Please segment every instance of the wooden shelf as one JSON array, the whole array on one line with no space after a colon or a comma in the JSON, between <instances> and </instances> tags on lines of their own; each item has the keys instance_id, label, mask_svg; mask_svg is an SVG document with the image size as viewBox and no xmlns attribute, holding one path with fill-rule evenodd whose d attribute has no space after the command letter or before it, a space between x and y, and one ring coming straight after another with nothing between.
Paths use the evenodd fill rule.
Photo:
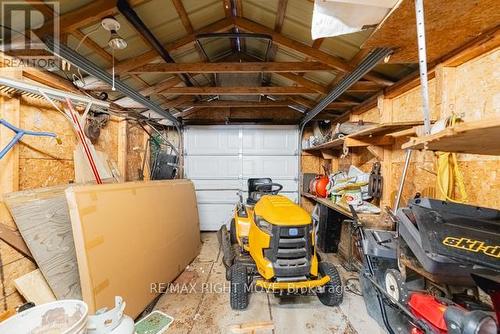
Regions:
<instances>
[{"instance_id":1,"label":"wooden shelf","mask_svg":"<svg viewBox=\"0 0 500 334\"><path fill-rule=\"evenodd\" d=\"M410 128L416 125L423 124L420 122L399 122L395 123L387 123L375 125L372 127L367 128L360 131L346 136L342 138L338 138L328 142L302 150L306 152L323 151L337 149L341 149L345 143L347 147L365 147L373 145L378 146L390 145L394 142L394 138L390 136L384 136L390 133Z\"/></svg>"},{"instance_id":2,"label":"wooden shelf","mask_svg":"<svg viewBox=\"0 0 500 334\"><path fill-rule=\"evenodd\" d=\"M433 151L437 151L461 153L488 155L500 155L500 118L489 119L460 123L452 127L447 128L435 134L427 136L413 138L402 146L403 149L413 149L420 150L425 149Z\"/></svg>"},{"instance_id":3,"label":"wooden shelf","mask_svg":"<svg viewBox=\"0 0 500 334\"><path fill-rule=\"evenodd\" d=\"M302 193L302 197L303 196L317 202L330 208L350 218L354 218L350 211L347 210L341 206L338 205L332 202L330 199L317 197L311 194L307 193ZM376 218L380 216L380 214L368 214L358 213L358 216L363 220L367 217Z\"/></svg>"}]
</instances>

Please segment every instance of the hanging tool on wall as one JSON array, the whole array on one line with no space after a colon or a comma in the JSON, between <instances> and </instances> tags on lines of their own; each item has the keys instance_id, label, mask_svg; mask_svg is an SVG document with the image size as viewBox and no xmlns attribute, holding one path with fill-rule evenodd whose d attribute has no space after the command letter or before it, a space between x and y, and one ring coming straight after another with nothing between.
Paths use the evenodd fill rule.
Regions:
<instances>
[{"instance_id":1,"label":"hanging tool on wall","mask_svg":"<svg viewBox=\"0 0 500 334\"><path fill-rule=\"evenodd\" d=\"M373 164L371 172L370 172L368 188L368 194L370 197L377 198L381 198L382 194L383 180L381 173L381 165L378 161Z\"/></svg>"},{"instance_id":2,"label":"hanging tool on wall","mask_svg":"<svg viewBox=\"0 0 500 334\"><path fill-rule=\"evenodd\" d=\"M102 184L102 180L95 162L95 150L89 144L86 137L80 122L80 117L74 109L70 99L66 97L66 102L68 106L69 112L76 132L79 138L82 145L83 149L95 178L97 184Z\"/></svg>"},{"instance_id":3,"label":"hanging tool on wall","mask_svg":"<svg viewBox=\"0 0 500 334\"><path fill-rule=\"evenodd\" d=\"M3 125L14 132L15 136L12 139L4 148L0 150L0 159L2 159L7 153L15 144L21 140L24 135L44 137L50 137L55 138L57 144L61 144L62 142L60 138L54 133L50 132L43 132L26 130L15 127L15 126L3 119L0 119L0 125Z\"/></svg>"}]
</instances>

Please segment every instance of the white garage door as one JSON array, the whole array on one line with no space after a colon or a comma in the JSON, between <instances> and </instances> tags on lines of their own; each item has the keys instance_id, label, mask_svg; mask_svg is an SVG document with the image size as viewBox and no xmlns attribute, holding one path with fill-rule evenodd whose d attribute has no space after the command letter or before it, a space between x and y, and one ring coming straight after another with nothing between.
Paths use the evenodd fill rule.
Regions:
<instances>
[{"instance_id":1,"label":"white garage door","mask_svg":"<svg viewBox=\"0 0 500 334\"><path fill-rule=\"evenodd\" d=\"M247 179L254 177L271 177L273 181L283 185L282 193L297 202L298 198L298 126L243 126L187 126L184 131L184 155L185 177L192 180L196 188L201 229L207 231L217 230L231 219L232 211L238 199L237 192L241 189L244 193L245 200L247 195Z\"/></svg>"}]
</instances>

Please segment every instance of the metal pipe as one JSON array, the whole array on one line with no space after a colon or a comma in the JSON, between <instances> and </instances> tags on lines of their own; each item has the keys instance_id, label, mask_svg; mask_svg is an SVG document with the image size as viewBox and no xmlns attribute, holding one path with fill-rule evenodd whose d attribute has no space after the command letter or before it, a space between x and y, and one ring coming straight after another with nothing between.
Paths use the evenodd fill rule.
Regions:
<instances>
[{"instance_id":1,"label":"metal pipe","mask_svg":"<svg viewBox=\"0 0 500 334\"><path fill-rule=\"evenodd\" d=\"M302 126L311 120L327 107L328 105L339 97L345 92L354 84L367 74L371 70L383 59L387 56L392 53L392 50L388 48L376 48L368 54L358 66L351 72L346 75L332 90L329 94L325 97L309 112L305 115L301 121Z\"/></svg>"},{"instance_id":2,"label":"metal pipe","mask_svg":"<svg viewBox=\"0 0 500 334\"><path fill-rule=\"evenodd\" d=\"M110 74L106 71L102 69L88 59L63 44L57 44L51 36L48 36L43 40L51 52L60 57L68 61L80 69L110 85L112 84L113 80ZM124 83L120 80L115 80L115 86L118 91L147 108L157 113L171 121L175 127L179 127L180 123L172 114L165 110L158 104L146 98L134 89Z\"/></svg>"},{"instance_id":3,"label":"metal pipe","mask_svg":"<svg viewBox=\"0 0 500 334\"><path fill-rule=\"evenodd\" d=\"M117 0L117 7L120 12L149 43L158 53L162 57L164 61L171 63L175 62L168 52L161 43L153 34L129 4L127 0ZM193 85L189 76L183 73L179 75L187 86L193 86Z\"/></svg>"},{"instance_id":4,"label":"metal pipe","mask_svg":"<svg viewBox=\"0 0 500 334\"><path fill-rule=\"evenodd\" d=\"M399 187L397 195L395 201L393 210L392 210L395 215L397 212L401 198L407 173L408 170L412 152L412 150L407 148L405 158L405 163L401 178Z\"/></svg>"}]
</instances>

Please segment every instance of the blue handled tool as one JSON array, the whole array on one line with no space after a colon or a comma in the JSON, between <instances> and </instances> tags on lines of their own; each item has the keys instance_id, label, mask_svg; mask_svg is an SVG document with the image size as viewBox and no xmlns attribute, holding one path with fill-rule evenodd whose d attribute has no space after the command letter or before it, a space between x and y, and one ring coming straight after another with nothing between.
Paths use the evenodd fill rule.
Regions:
<instances>
[{"instance_id":1,"label":"blue handled tool","mask_svg":"<svg viewBox=\"0 0 500 334\"><path fill-rule=\"evenodd\" d=\"M13 138L0 152L0 159L2 159L6 154L24 135L39 136L51 137L55 138L58 144L61 144L61 140L57 136L55 133L47 132L39 132L27 130L20 129L11 124L4 119L0 119L0 124L3 125L14 132L16 134Z\"/></svg>"}]
</instances>

